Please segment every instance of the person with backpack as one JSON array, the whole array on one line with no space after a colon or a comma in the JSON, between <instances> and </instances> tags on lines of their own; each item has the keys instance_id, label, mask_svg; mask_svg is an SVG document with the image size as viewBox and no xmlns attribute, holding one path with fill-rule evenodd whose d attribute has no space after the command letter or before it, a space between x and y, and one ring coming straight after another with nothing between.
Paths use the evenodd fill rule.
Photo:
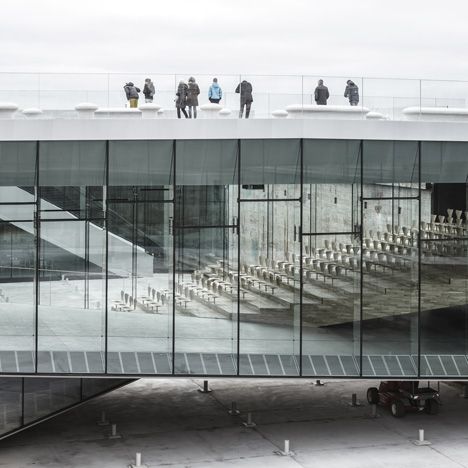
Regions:
<instances>
[{"instance_id":1,"label":"person with backpack","mask_svg":"<svg viewBox=\"0 0 468 468\"><path fill-rule=\"evenodd\" d=\"M181 110L184 115L186 119L187 117L188 119L188 115L185 109L187 104L187 98L188 88L187 84L183 81L180 81L178 87L176 94L177 97L175 101L177 112L177 118L180 119L181 117Z\"/></svg>"},{"instance_id":2,"label":"person with backpack","mask_svg":"<svg viewBox=\"0 0 468 468\"><path fill-rule=\"evenodd\" d=\"M344 95L344 97L349 99L349 102L351 106L357 106L359 102L359 89L357 85L351 80L348 80Z\"/></svg>"},{"instance_id":3,"label":"person with backpack","mask_svg":"<svg viewBox=\"0 0 468 468\"><path fill-rule=\"evenodd\" d=\"M197 106L199 105L198 100L198 95L200 94L200 90L198 85L194 77L190 77L188 81L187 102L189 117L190 118L197 118ZM192 113L193 110L193 115Z\"/></svg>"},{"instance_id":4,"label":"person with backpack","mask_svg":"<svg viewBox=\"0 0 468 468\"><path fill-rule=\"evenodd\" d=\"M315 101L317 105L327 105L327 101L329 97L329 92L328 87L325 86L323 81L321 78L318 82L318 86L315 88L314 97Z\"/></svg>"},{"instance_id":5,"label":"person with backpack","mask_svg":"<svg viewBox=\"0 0 468 468\"><path fill-rule=\"evenodd\" d=\"M151 103L153 102L153 98L155 94L155 88L153 83L150 78L146 78L145 80L145 84L143 89L143 93L145 97L145 103Z\"/></svg>"},{"instance_id":6,"label":"person with backpack","mask_svg":"<svg viewBox=\"0 0 468 468\"><path fill-rule=\"evenodd\" d=\"M253 100L252 93L253 89L251 83L245 80L243 80L237 87L235 90L236 93L240 94L240 103L239 118L243 118L244 106L246 110L245 116L247 120L249 118L251 107Z\"/></svg>"},{"instance_id":7,"label":"person with backpack","mask_svg":"<svg viewBox=\"0 0 468 468\"><path fill-rule=\"evenodd\" d=\"M222 90L218 83L218 79L213 77L213 81L209 89L208 94L209 101L212 103L218 103L221 101L222 97Z\"/></svg>"},{"instance_id":8,"label":"person with backpack","mask_svg":"<svg viewBox=\"0 0 468 468\"><path fill-rule=\"evenodd\" d=\"M124 92L125 90L126 97L129 103L129 107L132 108L137 108L138 104L139 94L141 90L135 86L133 82L128 82L124 87Z\"/></svg>"}]
</instances>

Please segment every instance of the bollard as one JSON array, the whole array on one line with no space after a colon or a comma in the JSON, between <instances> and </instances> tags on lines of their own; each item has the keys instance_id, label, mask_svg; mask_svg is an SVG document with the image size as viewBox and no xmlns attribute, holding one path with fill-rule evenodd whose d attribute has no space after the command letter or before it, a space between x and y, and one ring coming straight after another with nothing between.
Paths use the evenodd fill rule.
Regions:
<instances>
[{"instance_id":1,"label":"bollard","mask_svg":"<svg viewBox=\"0 0 468 468\"><path fill-rule=\"evenodd\" d=\"M284 440L284 450L280 450L274 451L275 454L281 456L293 456L294 454L295 453L290 450L290 441L288 440Z\"/></svg>"},{"instance_id":2,"label":"bollard","mask_svg":"<svg viewBox=\"0 0 468 468\"><path fill-rule=\"evenodd\" d=\"M350 406L354 407L358 407L362 406L360 402L357 399L357 395L354 393L353 392L350 404Z\"/></svg>"},{"instance_id":3,"label":"bollard","mask_svg":"<svg viewBox=\"0 0 468 468\"><path fill-rule=\"evenodd\" d=\"M247 422L243 422L243 425L248 428L252 428L256 426L256 423L252 421L252 414L249 412L247 415Z\"/></svg>"},{"instance_id":4,"label":"bollard","mask_svg":"<svg viewBox=\"0 0 468 468\"><path fill-rule=\"evenodd\" d=\"M460 396L465 399L468 399L468 384L464 384L463 387L463 392Z\"/></svg>"},{"instance_id":5,"label":"bollard","mask_svg":"<svg viewBox=\"0 0 468 468\"><path fill-rule=\"evenodd\" d=\"M103 410L101 413L101 418L97 423L97 425L101 426L105 426L109 425L109 421L107 421L105 412Z\"/></svg>"},{"instance_id":6,"label":"bollard","mask_svg":"<svg viewBox=\"0 0 468 468\"><path fill-rule=\"evenodd\" d=\"M121 437L122 436L117 433L117 426L116 424L112 424L111 427L111 434L109 435L109 439L120 439Z\"/></svg>"},{"instance_id":7,"label":"bollard","mask_svg":"<svg viewBox=\"0 0 468 468\"><path fill-rule=\"evenodd\" d=\"M418 440L413 441L414 445L420 446L424 446L431 445L431 442L425 440L424 429L419 429L418 434Z\"/></svg>"},{"instance_id":8,"label":"bollard","mask_svg":"<svg viewBox=\"0 0 468 468\"><path fill-rule=\"evenodd\" d=\"M377 404L372 404L371 407L371 416L372 418L376 418L378 417L377 408Z\"/></svg>"},{"instance_id":9,"label":"bollard","mask_svg":"<svg viewBox=\"0 0 468 468\"><path fill-rule=\"evenodd\" d=\"M135 458L135 463L129 464L130 468L147 468L147 466L146 464L142 464L142 457L140 452L137 452Z\"/></svg>"},{"instance_id":10,"label":"bollard","mask_svg":"<svg viewBox=\"0 0 468 468\"><path fill-rule=\"evenodd\" d=\"M212 391L209 387L208 382L206 379L204 382L203 380L203 387L202 389L200 388L197 390L201 393L210 393Z\"/></svg>"},{"instance_id":11,"label":"bollard","mask_svg":"<svg viewBox=\"0 0 468 468\"><path fill-rule=\"evenodd\" d=\"M321 380L316 380L315 385L316 386L324 386L324 383L321 382Z\"/></svg>"},{"instance_id":12,"label":"bollard","mask_svg":"<svg viewBox=\"0 0 468 468\"><path fill-rule=\"evenodd\" d=\"M237 405L235 401L234 400L231 404L231 409L227 412L232 416L239 415L240 413L241 412L237 409Z\"/></svg>"}]
</instances>

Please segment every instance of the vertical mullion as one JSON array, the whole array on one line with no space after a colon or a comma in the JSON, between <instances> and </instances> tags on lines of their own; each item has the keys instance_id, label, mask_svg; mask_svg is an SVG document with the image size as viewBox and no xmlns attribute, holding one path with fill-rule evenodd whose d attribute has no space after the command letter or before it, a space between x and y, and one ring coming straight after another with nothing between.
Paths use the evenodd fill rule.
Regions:
<instances>
[{"instance_id":1,"label":"vertical mullion","mask_svg":"<svg viewBox=\"0 0 468 468\"><path fill-rule=\"evenodd\" d=\"M105 238L105 313L104 336L104 371L107 375L108 369L108 283L109 277L108 273L109 259L109 208L108 204L109 188L109 155L110 151L109 146L109 140L106 140L105 177L105 185L104 208Z\"/></svg>"},{"instance_id":2,"label":"vertical mullion","mask_svg":"<svg viewBox=\"0 0 468 468\"><path fill-rule=\"evenodd\" d=\"M35 333L34 370L36 374L38 371L38 333L39 331L38 322L40 295L40 211L39 166L40 144L38 140L36 143L35 180L35 191L36 201L35 199L36 206L34 223L35 225L35 233L36 237L35 242L36 251L35 262L35 324Z\"/></svg>"},{"instance_id":3,"label":"vertical mullion","mask_svg":"<svg viewBox=\"0 0 468 468\"><path fill-rule=\"evenodd\" d=\"M175 335L176 331L175 322L175 291L176 269L176 246L177 236L176 232L177 230L173 228L172 230L173 238L173 249L172 256L173 254L172 269L173 267L172 276L172 357L171 355L172 363L172 374L175 375ZM176 140L173 140L173 221L173 227L177 220L177 196L176 173Z\"/></svg>"},{"instance_id":4,"label":"vertical mullion","mask_svg":"<svg viewBox=\"0 0 468 468\"><path fill-rule=\"evenodd\" d=\"M241 140L238 138L237 143L238 164L237 167L238 172L237 177L237 246L237 357L237 375L240 375L240 254L241 244L240 233L241 205L240 201L241 179Z\"/></svg>"},{"instance_id":5,"label":"vertical mullion","mask_svg":"<svg viewBox=\"0 0 468 468\"><path fill-rule=\"evenodd\" d=\"M303 364L302 360L303 350L303 238L302 234L303 218L303 171L303 137L300 140L300 202L299 206L300 210L299 235L300 249L300 257L299 255L300 265L299 271L300 279L300 286L299 319L300 320L299 327L299 375L302 376L303 372Z\"/></svg>"},{"instance_id":6,"label":"vertical mullion","mask_svg":"<svg viewBox=\"0 0 468 468\"><path fill-rule=\"evenodd\" d=\"M422 258L421 251L421 216L422 212L421 207L421 199L422 195L421 186L421 141L418 141L418 232L417 230L418 236L417 235L418 243L418 299L417 322L418 320L417 329L417 375L419 379L421 372L421 277L422 279L421 270L421 262Z\"/></svg>"},{"instance_id":7,"label":"vertical mullion","mask_svg":"<svg viewBox=\"0 0 468 468\"><path fill-rule=\"evenodd\" d=\"M360 272L359 276L360 280L359 323L359 341L360 339L359 347L360 351L359 356L359 374L362 378L363 372L362 370L363 366L363 250L362 246L364 229L363 193L364 185L363 176L364 178L364 163L363 140L361 140L360 145L360 208Z\"/></svg>"}]
</instances>

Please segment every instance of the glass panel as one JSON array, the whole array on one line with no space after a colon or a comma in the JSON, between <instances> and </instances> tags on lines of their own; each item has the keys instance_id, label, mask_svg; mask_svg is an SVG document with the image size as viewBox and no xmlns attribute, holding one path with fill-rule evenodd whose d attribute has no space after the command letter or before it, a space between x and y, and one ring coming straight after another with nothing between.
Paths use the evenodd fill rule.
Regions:
<instances>
[{"instance_id":1,"label":"glass panel","mask_svg":"<svg viewBox=\"0 0 468 468\"><path fill-rule=\"evenodd\" d=\"M242 162L241 167L241 184L242 188L241 199L298 199L300 195L300 140L241 140L241 147Z\"/></svg>"},{"instance_id":2,"label":"glass panel","mask_svg":"<svg viewBox=\"0 0 468 468\"><path fill-rule=\"evenodd\" d=\"M22 378L0 378L0 435L4 434L20 427L22 423Z\"/></svg>"},{"instance_id":3,"label":"glass panel","mask_svg":"<svg viewBox=\"0 0 468 468\"><path fill-rule=\"evenodd\" d=\"M42 142L40 147L39 170L40 194L41 202L40 206L42 219L68 219L103 218L103 188L106 179L105 172L106 146L105 142L87 141L69 141L65 142Z\"/></svg>"},{"instance_id":4,"label":"glass panel","mask_svg":"<svg viewBox=\"0 0 468 468\"><path fill-rule=\"evenodd\" d=\"M81 400L80 390L81 386L81 379L61 378L26 378L24 381L24 423L27 424L43 417L77 403Z\"/></svg>"},{"instance_id":5,"label":"glass panel","mask_svg":"<svg viewBox=\"0 0 468 468\"><path fill-rule=\"evenodd\" d=\"M175 330L175 373L188 374L228 374L232 375L236 373L237 333L237 258L238 244L236 228L180 228L176 232Z\"/></svg>"},{"instance_id":6,"label":"glass panel","mask_svg":"<svg viewBox=\"0 0 468 468\"><path fill-rule=\"evenodd\" d=\"M422 253L421 268L421 376L455 377L468 375L466 360L468 352L468 204L467 182L468 178L468 144L461 143L427 142L422 144L422 178L427 196L427 208L421 218Z\"/></svg>"},{"instance_id":7,"label":"glass panel","mask_svg":"<svg viewBox=\"0 0 468 468\"><path fill-rule=\"evenodd\" d=\"M38 322L38 372L74 373L93 372L93 369L79 363L74 358L76 353L99 353L104 350L105 284L105 231L86 221L71 221L67 222L43 221L41 225L39 302ZM103 372L102 364L95 371Z\"/></svg>"},{"instance_id":8,"label":"glass panel","mask_svg":"<svg viewBox=\"0 0 468 468\"><path fill-rule=\"evenodd\" d=\"M304 140L303 226L303 352L302 363L303 375L326 376L358 376L360 367L360 286L361 270L360 247L360 205L361 183L360 142L354 141Z\"/></svg>"},{"instance_id":9,"label":"glass panel","mask_svg":"<svg viewBox=\"0 0 468 468\"><path fill-rule=\"evenodd\" d=\"M12 221L8 223L0 223L0 335L1 339L0 354L1 372L34 372L35 330L35 278L36 246L33 222Z\"/></svg>"},{"instance_id":10,"label":"glass panel","mask_svg":"<svg viewBox=\"0 0 468 468\"><path fill-rule=\"evenodd\" d=\"M172 202L173 158L172 142L162 141L136 141L126 142L110 142L108 213L108 366L108 373L149 374L167 374L172 372L172 274L173 249L172 232L173 206Z\"/></svg>"},{"instance_id":11,"label":"glass panel","mask_svg":"<svg viewBox=\"0 0 468 468\"><path fill-rule=\"evenodd\" d=\"M297 375L299 371L300 325L300 204L296 202L276 202L241 202L240 229L240 266L241 270L240 325L240 375ZM307 308L312 301L308 298L304 300ZM282 185L273 188L281 192Z\"/></svg>"},{"instance_id":12,"label":"glass panel","mask_svg":"<svg viewBox=\"0 0 468 468\"><path fill-rule=\"evenodd\" d=\"M417 376L418 360L418 311L419 291L418 287L419 263L418 236L417 228L419 215L419 165L418 144L414 142L366 141L363 145L364 176L363 185L363 230L364 236L362 246L362 337L363 341L362 372L364 376ZM427 210L428 194L421 192L422 204Z\"/></svg>"},{"instance_id":13,"label":"glass panel","mask_svg":"<svg viewBox=\"0 0 468 468\"><path fill-rule=\"evenodd\" d=\"M36 173L36 142L0 142L0 164L2 169L0 172L0 186L2 190L4 187L17 188L20 186L27 187L33 187L35 183ZM23 194L24 200L16 199L18 194L11 191L9 197L14 201L34 201L32 193ZM8 201L3 198L4 192L1 190L1 202ZM14 193L14 196L10 195Z\"/></svg>"}]
</instances>

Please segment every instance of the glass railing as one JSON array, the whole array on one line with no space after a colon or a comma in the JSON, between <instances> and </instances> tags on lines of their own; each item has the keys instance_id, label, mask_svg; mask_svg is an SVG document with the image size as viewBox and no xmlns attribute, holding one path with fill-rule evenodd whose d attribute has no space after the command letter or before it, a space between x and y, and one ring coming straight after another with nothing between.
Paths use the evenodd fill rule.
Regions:
<instances>
[{"instance_id":1,"label":"glass railing","mask_svg":"<svg viewBox=\"0 0 468 468\"><path fill-rule=\"evenodd\" d=\"M238 118L244 95L235 92L238 85L245 80L251 84L253 91L250 118L266 118L281 117L392 120L437 120L468 121L468 81L446 81L411 79L297 75L216 75L223 94L219 105L209 105L208 94L214 75L194 75L200 90L198 98L199 118L213 117ZM187 84L191 75L172 74L60 73L4 73L0 74L0 115L17 118L75 118L80 117L74 107L81 103L94 104L98 111L94 116L108 117L117 115L121 111L140 115L139 111L130 111L123 85L131 81L140 89L138 107L145 103L143 92L146 77L152 79L155 89L153 102L160 111L152 113L156 118L176 118L176 92L181 81ZM327 106L316 104L315 91L320 78L328 89ZM344 97L348 80L352 80L356 86L352 91L352 96ZM2 109L7 103L14 104L18 107L14 112ZM43 113L23 112L31 109L39 109Z\"/></svg>"}]
</instances>

